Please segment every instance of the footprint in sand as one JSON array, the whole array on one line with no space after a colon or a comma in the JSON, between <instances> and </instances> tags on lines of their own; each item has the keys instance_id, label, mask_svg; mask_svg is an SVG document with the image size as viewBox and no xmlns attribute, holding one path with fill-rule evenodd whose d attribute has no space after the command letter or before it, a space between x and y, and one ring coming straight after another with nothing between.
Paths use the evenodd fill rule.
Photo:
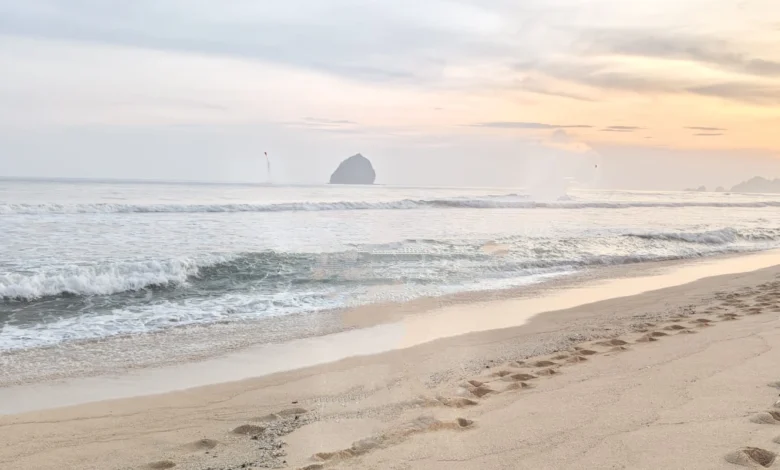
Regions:
<instances>
[{"instance_id":1,"label":"footprint in sand","mask_svg":"<svg viewBox=\"0 0 780 470\"><path fill-rule=\"evenodd\" d=\"M302 408L290 408L292 409L287 409L277 412L276 415L278 417L285 417L302 415L307 413L308 411L306 409Z\"/></svg>"},{"instance_id":2,"label":"footprint in sand","mask_svg":"<svg viewBox=\"0 0 780 470\"><path fill-rule=\"evenodd\" d=\"M471 390L471 392L475 397L480 398L492 393L497 393L496 391L484 385L482 385Z\"/></svg>"},{"instance_id":3,"label":"footprint in sand","mask_svg":"<svg viewBox=\"0 0 780 470\"><path fill-rule=\"evenodd\" d=\"M675 331L684 330L688 328L678 324L673 324L664 328L664 330L669 331Z\"/></svg>"},{"instance_id":4,"label":"footprint in sand","mask_svg":"<svg viewBox=\"0 0 780 470\"><path fill-rule=\"evenodd\" d=\"M588 361L588 359L587 358L583 356L575 355L565 361L569 364L575 364Z\"/></svg>"},{"instance_id":5,"label":"footprint in sand","mask_svg":"<svg viewBox=\"0 0 780 470\"><path fill-rule=\"evenodd\" d=\"M541 360L536 362L531 365L534 367L549 367L557 365L555 362L545 360Z\"/></svg>"},{"instance_id":6,"label":"footprint in sand","mask_svg":"<svg viewBox=\"0 0 780 470\"><path fill-rule=\"evenodd\" d=\"M258 435L264 432L265 428L260 426L245 424L234 428L231 432L232 434L241 435Z\"/></svg>"},{"instance_id":7,"label":"footprint in sand","mask_svg":"<svg viewBox=\"0 0 780 470\"><path fill-rule=\"evenodd\" d=\"M597 346L610 347L624 346L628 344L626 341L619 339L615 338L608 340L595 343L593 344Z\"/></svg>"},{"instance_id":8,"label":"footprint in sand","mask_svg":"<svg viewBox=\"0 0 780 470\"><path fill-rule=\"evenodd\" d=\"M512 372L511 371L501 370L491 374L491 375L495 377L503 378L504 377L512 374Z\"/></svg>"},{"instance_id":9,"label":"footprint in sand","mask_svg":"<svg viewBox=\"0 0 780 470\"><path fill-rule=\"evenodd\" d=\"M507 386L504 390L505 391L512 391L533 388L533 385L530 384L525 382L514 382Z\"/></svg>"},{"instance_id":10,"label":"footprint in sand","mask_svg":"<svg viewBox=\"0 0 780 470\"><path fill-rule=\"evenodd\" d=\"M548 376L557 375L561 373L555 369L551 368L546 368L548 369L544 369L536 371L537 376Z\"/></svg>"},{"instance_id":11,"label":"footprint in sand","mask_svg":"<svg viewBox=\"0 0 780 470\"><path fill-rule=\"evenodd\" d=\"M474 406L479 403L475 401L464 397L448 398L450 397L438 397L437 400L445 406L455 408L463 408L465 407Z\"/></svg>"},{"instance_id":12,"label":"footprint in sand","mask_svg":"<svg viewBox=\"0 0 780 470\"><path fill-rule=\"evenodd\" d=\"M303 408L292 408L280 411L276 413L272 413L264 416L250 419L250 421L257 422L262 422L266 423L289 417L296 417L305 414L309 411Z\"/></svg>"},{"instance_id":13,"label":"footprint in sand","mask_svg":"<svg viewBox=\"0 0 780 470\"><path fill-rule=\"evenodd\" d=\"M750 418L750 421L757 424L771 424L775 425L780 424L780 412L774 411L765 411L767 412L762 412L755 415Z\"/></svg>"},{"instance_id":14,"label":"footprint in sand","mask_svg":"<svg viewBox=\"0 0 780 470\"><path fill-rule=\"evenodd\" d=\"M700 318L693 320L690 322L696 325L696 326L701 327L711 326L712 320L707 319L703 318Z\"/></svg>"},{"instance_id":15,"label":"footprint in sand","mask_svg":"<svg viewBox=\"0 0 780 470\"><path fill-rule=\"evenodd\" d=\"M588 356L598 354L598 352L592 350L575 348L577 354L585 356Z\"/></svg>"},{"instance_id":16,"label":"footprint in sand","mask_svg":"<svg viewBox=\"0 0 780 470\"><path fill-rule=\"evenodd\" d=\"M192 451L210 450L216 447L219 443L218 441L211 439L202 439L189 444L188 446Z\"/></svg>"},{"instance_id":17,"label":"footprint in sand","mask_svg":"<svg viewBox=\"0 0 780 470\"><path fill-rule=\"evenodd\" d=\"M725 456L725 460L732 464L755 468L757 466L768 468L773 464L776 458L776 453L764 449L753 447L744 447L734 452L730 453Z\"/></svg>"},{"instance_id":18,"label":"footprint in sand","mask_svg":"<svg viewBox=\"0 0 780 470\"><path fill-rule=\"evenodd\" d=\"M428 417L421 417L397 430L391 431L377 436L371 437L354 442L350 448L331 452L321 452L314 455L311 459L322 462L341 461L363 455L375 449L388 447L400 443L412 435L443 430L465 430L474 426L474 421L460 417L452 421L442 421Z\"/></svg>"},{"instance_id":19,"label":"footprint in sand","mask_svg":"<svg viewBox=\"0 0 780 470\"><path fill-rule=\"evenodd\" d=\"M518 373L510 376L509 377L510 380L517 381L528 381L537 378L536 376L530 374L522 373Z\"/></svg>"},{"instance_id":20,"label":"footprint in sand","mask_svg":"<svg viewBox=\"0 0 780 470\"><path fill-rule=\"evenodd\" d=\"M298 470L322 470L325 468L324 465L320 464L312 464L304 467L302 467Z\"/></svg>"},{"instance_id":21,"label":"footprint in sand","mask_svg":"<svg viewBox=\"0 0 780 470\"><path fill-rule=\"evenodd\" d=\"M650 334L645 334L636 340L636 343L645 343L658 341L658 339L654 337Z\"/></svg>"},{"instance_id":22,"label":"footprint in sand","mask_svg":"<svg viewBox=\"0 0 780 470\"><path fill-rule=\"evenodd\" d=\"M173 468L177 465L174 462L169 460L160 461L147 464L146 468L153 470L163 470Z\"/></svg>"},{"instance_id":23,"label":"footprint in sand","mask_svg":"<svg viewBox=\"0 0 780 470\"><path fill-rule=\"evenodd\" d=\"M668 334L663 332L657 331L650 333L650 336L658 338L659 337L663 337L668 336Z\"/></svg>"}]
</instances>

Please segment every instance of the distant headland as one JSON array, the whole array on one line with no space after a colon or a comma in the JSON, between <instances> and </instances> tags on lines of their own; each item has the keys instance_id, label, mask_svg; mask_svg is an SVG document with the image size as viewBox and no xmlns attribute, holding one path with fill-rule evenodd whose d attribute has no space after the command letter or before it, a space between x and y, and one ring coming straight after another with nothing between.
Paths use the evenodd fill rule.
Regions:
<instances>
[{"instance_id":1,"label":"distant headland","mask_svg":"<svg viewBox=\"0 0 780 470\"><path fill-rule=\"evenodd\" d=\"M730 192L753 193L780 193L780 178L776 178L773 180L757 176L736 185L730 189ZM697 188L686 188L685 191L690 191L703 192L708 191L704 185ZM715 192L726 192L727 190L721 186L715 188Z\"/></svg>"}]
</instances>

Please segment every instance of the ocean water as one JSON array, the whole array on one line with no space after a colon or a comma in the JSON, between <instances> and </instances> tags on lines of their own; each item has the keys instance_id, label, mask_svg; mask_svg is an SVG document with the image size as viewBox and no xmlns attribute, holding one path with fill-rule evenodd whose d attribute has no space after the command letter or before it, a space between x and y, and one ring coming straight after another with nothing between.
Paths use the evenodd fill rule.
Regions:
<instances>
[{"instance_id":1,"label":"ocean water","mask_svg":"<svg viewBox=\"0 0 780 470\"><path fill-rule=\"evenodd\" d=\"M143 334L187 325L234 324L290 314L315 315L322 311L379 302L524 286L602 266L691 258L770 249L780 246L780 195L669 192L573 191L557 200L537 200L518 189L234 185L36 181L0 181L0 353L131 334Z\"/></svg>"}]
</instances>

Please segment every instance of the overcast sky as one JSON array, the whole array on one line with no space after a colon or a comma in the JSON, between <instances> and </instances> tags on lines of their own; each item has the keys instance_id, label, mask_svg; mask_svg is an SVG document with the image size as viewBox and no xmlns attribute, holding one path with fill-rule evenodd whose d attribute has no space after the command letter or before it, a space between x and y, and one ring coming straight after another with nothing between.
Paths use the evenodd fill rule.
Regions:
<instances>
[{"instance_id":1,"label":"overcast sky","mask_svg":"<svg viewBox=\"0 0 780 470\"><path fill-rule=\"evenodd\" d=\"M775 0L365 0L0 0L0 176L90 177L230 181L263 181L267 178L262 153L268 150L278 182L324 182L341 159L359 152L374 161L380 183L430 185L524 185L554 170L590 186L671 189L700 184L729 186L755 175L780 178L780 3Z\"/></svg>"}]
</instances>

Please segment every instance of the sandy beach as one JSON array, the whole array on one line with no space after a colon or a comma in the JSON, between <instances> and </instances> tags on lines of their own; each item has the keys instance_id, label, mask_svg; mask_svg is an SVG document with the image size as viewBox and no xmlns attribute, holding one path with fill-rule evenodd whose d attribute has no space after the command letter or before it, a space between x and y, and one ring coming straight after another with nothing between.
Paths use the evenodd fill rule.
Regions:
<instances>
[{"instance_id":1,"label":"sandy beach","mask_svg":"<svg viewBox=\"0 0 780 470\"><path fill-rule=\"evenodd\" d=\"M724 275L532 316L520 326L506 327L491 316L490 308L510 309L514 304L482 303L460 307L472 318L486 318L481 331L438 339L393 351L367 355L261 377L165 393L10 414L0 417L0 465L16 469L227 469L250 468L463 469L662 468L713 469L770 467L780 449L780 414L776 411L780 331L780 266L743 273ZM50 384L31 385L45 397Z\"/></svg>"},{"instance_id":2,"label":"sandy beach","mask_svg":"<svg viewBox=\"0 0 780 470\"><path fill-rule=\"evenodd\" d=\"M0 0L0 432L0 470L699 470L780 469L780 139L780 65L780 1L536 0L359 1Z\"/></svg>"}]
</instances>

